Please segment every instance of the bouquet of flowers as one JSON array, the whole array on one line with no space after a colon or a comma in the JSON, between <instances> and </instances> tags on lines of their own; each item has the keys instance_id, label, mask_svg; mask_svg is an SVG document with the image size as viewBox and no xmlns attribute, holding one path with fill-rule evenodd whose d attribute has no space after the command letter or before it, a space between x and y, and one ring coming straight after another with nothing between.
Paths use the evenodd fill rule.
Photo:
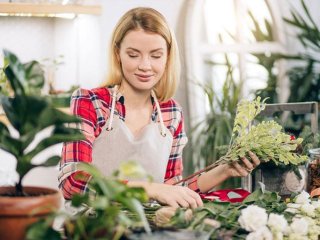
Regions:
<instances>
[{"instance_id":1,"label":"bouquet of flowers","mask_svg":"<svg viewBox=\"0 0 320 240\"><path fill-rule=\"evenodd\" d=\"M254 124L254 120L265 107L265 98L261 103L261 98L257 97L254 101L242 100L238 105L231 140L227 153L214 163L199 171L177 182L176 184L186 181L201 173L209 170L221 164L230 163L240 161L240 158L245 156L250 151L256 154L261 161L262 162L267 162L271 161L276 165L289 165L296 166L307 161L308 157L305 155L301 155L296 152L297 146L302 143L303 139L301 138L292 138L292 136L284 132L282 126L273 120L267 121L263 121L255 125Z\"/></svg>"},{"instance_id":2,"label":"bouquet of flowers","mask_svg":"<svg viewBox=\"0 0 320 240\"><path fill-rule=\"evenodd\" d=\"M292 204L291 202L286 205L286 209L281 214L270 212L269 215L265 209L256 205L251 205L242 210L238 221L242 229L244 229L249 232L246 238L248 240L269 239L280 240L284 239L293 240L318 240L320 236L320 200L311 200L310 195L306 192L302 192L292 200Z\"/></svg>"}]
</instances>

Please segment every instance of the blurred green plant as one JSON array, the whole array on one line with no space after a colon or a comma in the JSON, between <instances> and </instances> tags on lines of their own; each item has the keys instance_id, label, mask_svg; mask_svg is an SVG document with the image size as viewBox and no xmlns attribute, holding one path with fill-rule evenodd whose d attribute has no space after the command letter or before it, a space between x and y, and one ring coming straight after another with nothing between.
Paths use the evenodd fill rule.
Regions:
<instances>
[{"instance_id":1,"label":"blurred green plant","mask_svg":"<svg viewBox=\"0 0 320 240\"><path fill-rule=\"evenodd\" d=\"M56 144L68 141L80 140L84 138L78 129L72 128L65 124L78 123L82 120L64 113L54 108L45 98L40 96L34 87L41 85L44 79L42 70L36 61L32 61L26 64L22 64L16 55L4 49L4 54L7 64L3 70L13 92L13 97L0 94L0 102L11 126L15 129L18 134L14 134L3 122L0 122L0 148L14 156L17 161L16 170L19 175L19 179L15 186L16 191L15 196L24 196L25 194L23 190L22 181L24 177L32 168L40 166L46 167L57 165L60 159L58 155L49 157L46 161L38 165L32 163L32 161L39 153ZM41 140L34 148L30 147L39 132L49 127L53 128L49 135Z\"/></svg>"},{"instance_id":2,"label":"blurred green plant","mask_svg":"<svg viewBox=\"0 0 320 240\"><path fill-rule=\"evenodd\" d=\"M225 53L225 61L223 64L210 61L206 62L212 66L219 65L223 65L227 68L225 80L222 89L222 96L219 96L215 90L213 83L197 84L203 91L208 101L209 110L204 119L194 127L191 134L194 147L193 151L196 162L196 167L201 167L204 165L209 165L212 163L225 153L223 146L229 145L232 132L232 128L237 104L240 98L241 90L241 85L236 83L233 76L233 72L234 70L227 55Z\"/></svg>"},{"instance_id":3,"label":"blurred green plant","mask_svg":"<svg viewBox=\"0 0 320 240\"><path fill-rule=\"evenodd\" d=\"M277 53L270 53L270 55L263 53L251 53L257 60L257 64L261 66L266 70L268 75L267 84L265 88L256 90L255 96L260 96L262 99L267 98L269 103L274 103L278 102L277 81L278 77L275 70L276 66L276 62L281 58L281 55ZM250 10L248 13L252 21L254 26L251 30L251 32L257 42L271 42L275 41L273 34L273 28L272 23L265 19L264 22L264 27L266 30L266 32L262 30L263 25L262 27L258 22Z\"/></svg>"},{"instance_id":4,"label":"blurred green plant","mask_svg":"<svg viewBox=\"0 0 320 240\"><path fill-rule=\"evenodd\" d=\"M81 163L79 169L90 174L92 177L89 183L89 191L82 195L76 195L72 198L71 205L79 210L75 215L65 214L61 214L65 219L62 233L52 228L51 220L43 219L31 226L28 230L27 239L91 239L108 239L115 240L119 239L130 232L129 227L143 227L147 233L151 232L150 227L145 214L142 202L146 202L148 198L143 188L134 187L130 187L121 181L117 175L106 177L96 168L92 165ZM138 176L147 174L141 171L141 167L132 161L122 164L118 172L119 176Z\"/></svg>"},{"instance_id":5,"label":"blurred green plant","mask_svg":"<svg viewBox=\"0 0 320 240\"><path fill-rule=\"evenodd\" d=\"M10 83L5 73L6 67L10 64L16 64L15 67L17 67L16 72L21 75L17 76L20 82L23 87L26 94L31 95L40 95L45 81L44 72L41 66L37 61L33 60L29 62L22 64L15 63L16 59L12 58L8 63L8 57L4 55L4 66L1 70L0 77L0 93L7 96L12 95L13 91L10 87Z\"/></svg>"},{"instance_id":6,"label":"blurred green plant","mask_svg":"<svg viewBox=\"0 0 320 240\"><path fill-rule=\"evenodd\" d=\"M296 9L290 10L291 18L284 18L285 22L296 29L297 31L296 37L304 48L304 53L299 53L295 56L284 57L290 60L296 60L298 64L289 70L288 74L290 81L290 95L287 102L300 102L313 101L320 102L320 73L319 69L320 59L316 57L320 50L320 33L319 28L313 19L307 6L303 0L301 0L300 3L305 16L303 17ZM310 125L310 121L306 115L290 115L290 119L287 123L292 123L288 126L293 129L298 133L300 133L306 125Z\"/></svg>"},{"instance_id":7,"label":"blurred green plant","mask_svg":"<svg viewBox=\"0 0 320 240\"><path fill-rule=\"evenodd\" d=\"M305 66L301 66L293 67L288 73L290 80L291 85L290 89L291 93L288 102L300 101L298 102L307 101L315 101L320 102L320 73L319 68L320 59L315 58L315 54L318 54L320 50L320 33L319 28L313 19L304 1L301 0L301 5L303 10L306 17L302 17L298 12L298 11L294 9L290 11L291 15L291 18L284 18L284 21L298 30L298 32L296 36L304 48L307 53L305 54L300 54L294 59L303 61L305 64Z\"/></svg>"}]
</instances>

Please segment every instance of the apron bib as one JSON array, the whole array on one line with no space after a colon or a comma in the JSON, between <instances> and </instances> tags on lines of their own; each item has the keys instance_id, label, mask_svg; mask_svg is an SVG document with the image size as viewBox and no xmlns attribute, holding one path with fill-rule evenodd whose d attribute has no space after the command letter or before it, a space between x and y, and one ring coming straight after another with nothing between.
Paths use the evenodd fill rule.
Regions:
<instances>
[{"instance_id":1,"label":"apron bib","mask_svg":"<svg viewBox=\"0 0 320 240\"><path fill-rule=\"evenodd\" d=\"M141 165L148 174L152 176L154 182L163 183L164 181L167 165L171 150L173 138L171 133L164 125L159 104L153 91L152 90L152 95L156 104L160 123L156 123L152 121L142 129L138 135L134 136L131 131L126 125L118 116L114 116L115 108L115 103L117 91L117 86L114 86L112 97L112 105L109 119L100 134L95 140L93 144L92 157L92 163L106 176L110 176L114 171L118 169L121 163L131 160L135 161Z\"/></svg>"}]
</instances>

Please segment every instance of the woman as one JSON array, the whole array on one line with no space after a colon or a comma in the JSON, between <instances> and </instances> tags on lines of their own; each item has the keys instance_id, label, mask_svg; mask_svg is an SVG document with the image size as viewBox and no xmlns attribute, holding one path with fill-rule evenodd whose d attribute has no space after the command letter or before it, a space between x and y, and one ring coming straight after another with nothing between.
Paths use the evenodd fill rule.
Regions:
<instances>
[{"instance_id":1,"label":"woman","mask_svg":"<svg viewBox=\"0 0 320 240\"><path fill-rule=\"evenodd\" d=\"M242 158L242 164L222 165L189 181L187 187L171 185L181 179L182 169L182 151L187 142L181 107L172 99L178 84L180 68L176 40L165 19L159 12L150 8L136 8L127 12L120 20L114 30L111 43L110 64L110 72L106 86L90 90L81 89L75 92L72 97L71 106L73 113L83 119L81 129L86 137L85 141L72 142L64 144L61 163L60 186L66 199L70 199L74 193L80 193L87 190L87 183L90 178L89 174L77 172L77 162L83 162L94 163L104 174L109 175L118 168L121 161L136 160L154 177L154 182L128 181L128 185L144 187L149 197L155 199L160 202L175 207L181 206L195 208L202 205L202 201L196 191L206 192L229 177L246 176L260 163L258 158L253 154L249 152L252 162L246 158ZM78 174L82 174L81 180L74 178Z\"/></svg>"}]
</instances>

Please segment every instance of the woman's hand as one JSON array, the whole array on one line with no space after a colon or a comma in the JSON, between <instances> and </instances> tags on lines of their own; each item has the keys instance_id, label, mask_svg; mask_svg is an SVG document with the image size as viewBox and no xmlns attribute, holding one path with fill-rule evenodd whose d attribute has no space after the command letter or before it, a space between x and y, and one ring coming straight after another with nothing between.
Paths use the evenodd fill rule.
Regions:
<instances>
[{"instance_id":1,"label":"woman's hand","mask_svg":"<svg viewBox=\"0 0 320 240\"><path fill-rule=\"evenodd\" d=\"M189 208L196 208L204 205L199 195L194 191L186 187L169 185L169 184L154 183L140 182L133 183L132 181L127 183L132 186L136 186L140 185L145 189L147 193L150 198L154 199L162 204L170 206L176 208L180 207Z\"/></svg>"},{"instance_id":2,"label":"woman's hand","mask_svg":"<svg viewBox=\"0 0 320 240\"><path fill-rule=\"evenodd\" d=\"M242 162L240 163L226 164L220 165L201 175L198 179L198 186L201 192L207 192L211 190L216 186L220 184L226 180L231 177L244 177L248 175L252 170L260 164L260 160L258 158L254 153L250 152L248 153L251 159L251 161L247 158L241 158Z\"/></svg>"},{"instance_id":3,"label":"woman's hand","mask_svg":"<svg viewBox=\"0 0 320 240\"><path fill-rule=\"evenodd\" d=\"M229 177L245 177L252 172L253 169L257 167L260 163L260 161L259 159L253 152L249 151L248 153L252 161L245 157L241 158L242 163L238 163L236 162L232 164L225 165L225 170L226 170Z\"/></svg>"},{"instance_id":4,"label":"woman's hand","mask_svg":"<svg viewBox=\"0 0 320 240\"><path fill-rule=\"evenodd\" d=\"M187 187L178 186L174 186L166 184L156 184L159 185L155 187L150 193L150 197L153 196L152 199L153 198L160 202L160 203L168 205L177 208L177 207L192 208L196 208L204 205L200 197L196 192L192 190Z\"/></svg>"}]
</instances>

